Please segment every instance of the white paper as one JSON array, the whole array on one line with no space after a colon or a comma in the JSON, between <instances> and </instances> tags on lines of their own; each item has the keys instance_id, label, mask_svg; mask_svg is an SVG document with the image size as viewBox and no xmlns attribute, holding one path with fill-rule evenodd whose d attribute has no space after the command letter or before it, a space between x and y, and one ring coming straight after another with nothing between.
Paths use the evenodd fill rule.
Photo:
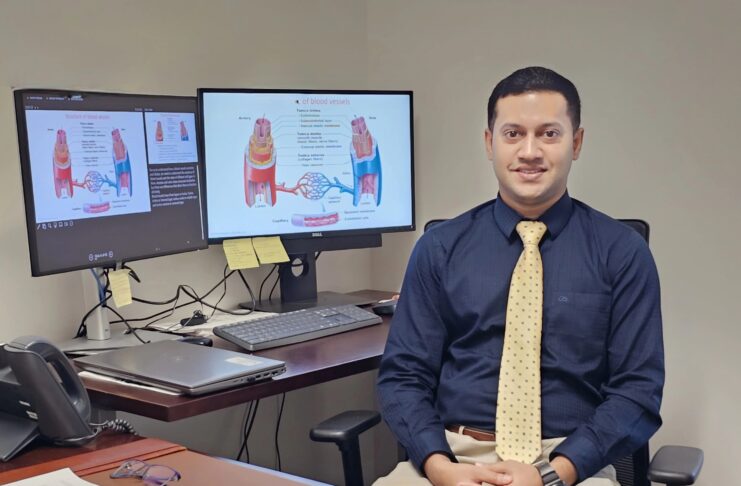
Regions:
<instances>
[{"instance_id":1,"label":"white paper","mask_svg":"<svg viewBox=\"0 0 741 486\"><path fill-rule=\"evenodd\" d=\"M7 486L95 486L94 483L89 482L79 478L71 469L67 468L59 470L8 484Z\"/></svg>"}]
</instances>

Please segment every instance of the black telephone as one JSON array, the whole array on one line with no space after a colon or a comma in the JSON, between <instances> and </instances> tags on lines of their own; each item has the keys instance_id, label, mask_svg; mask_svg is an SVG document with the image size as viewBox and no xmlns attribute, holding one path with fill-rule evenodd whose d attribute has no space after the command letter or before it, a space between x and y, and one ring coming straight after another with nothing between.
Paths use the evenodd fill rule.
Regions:
<instances>
[{"instance_id":1,"label":"black telephone","mask_svg":"<svg viewBox=\"0 0 741 486\"><path fill-rule=\"evenodd\" d=\"M95 437L96 433L90 426L91 407L88 395L70 362L62 352L43 338L26 335L0 347L0 444L0 460L8 461L38 436L56 445L80 445Z\"/></svg>"}]
</instances>

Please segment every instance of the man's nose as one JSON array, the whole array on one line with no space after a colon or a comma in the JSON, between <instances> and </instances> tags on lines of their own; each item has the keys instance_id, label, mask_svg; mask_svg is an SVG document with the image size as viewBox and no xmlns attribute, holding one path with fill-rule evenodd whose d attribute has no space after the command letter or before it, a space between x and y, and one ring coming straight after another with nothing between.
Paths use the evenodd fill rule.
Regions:
<instances>
[{"instance_id":1,"label":"man's nose","mask_svg":"<svg viewBox=\"0 0 741 486\"><path fill-rule=\"evenodd\" d=\"M542 152L538 143L537 138L533 135L527 135L522 141L518 155L520 159L527 160L533 160L538 159L542 157Z\"/></svg>"}]
</instances>

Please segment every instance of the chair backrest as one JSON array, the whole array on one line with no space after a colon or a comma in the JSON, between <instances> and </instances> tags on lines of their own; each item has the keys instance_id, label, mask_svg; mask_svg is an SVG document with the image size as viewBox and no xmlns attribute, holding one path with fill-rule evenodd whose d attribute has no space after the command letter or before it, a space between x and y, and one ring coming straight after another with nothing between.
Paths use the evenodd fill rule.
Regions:
<instances>
[{"instance_id":1,"label":"chair backrest","mask_svg":"<svg viewBox=\"0 0 741 486\"><path fill-rule=\"evenodd\" d=\"M621 486L650 486L650 482L647 477L649 464L649 449L647 443L632 454L617 461L613 464L617 473L617 479ZM620 219L620 221L638 232L648 243L650 232L650 227L646 221L638 219ZM444 219L434 219L427 222L424 227L425 232L435 225L447 221Z\"/></svg>"},{"instance_id":2,"label":"chair backrest","mask_svg":"<svg viewBox=\"0 0 741 486\"><path fill-rule=\"evenodd\" d=\"M650 458L648 443L640 448L631 455L619 460L613 464L617 473L617 479L621 486L650 486L650 482L647 477ZM638 219L620 219L620 221L634 229L649 243L650 227L646 221Z\"/></svg>"}]
</instances>

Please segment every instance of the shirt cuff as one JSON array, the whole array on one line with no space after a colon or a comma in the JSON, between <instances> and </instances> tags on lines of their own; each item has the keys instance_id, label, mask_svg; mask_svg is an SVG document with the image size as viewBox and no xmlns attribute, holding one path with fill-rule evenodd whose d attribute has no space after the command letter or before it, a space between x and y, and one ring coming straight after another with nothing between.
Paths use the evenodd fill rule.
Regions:
<instances>
[{"instance_id":1,"label":"shirt cuff","mask_svg":"<svg viewBox=\"0 0 741 486\"><path fill-rule=\"evenodd\" d=\"M410 448L406 449L411 461L420 473L424 476L423 465L430 455L437 453L446 454L453 462L457 462L453 453L445 437L444 428L442 431L430 430L426 430L416 435Z\"/></svg>"},{"instance_id":2,"label":"shirt cuff","mask_svg":"<svg viewBox=\"0 0 741 486\"><path fill-rule=\"evenodd\" d=\"M557 446L549 456L549 460L553 460L556 456L564 456L572 462L576 469L577 473L577 483L585 480L591 477L604 467L602 464L604 460L596 444L582 435L574 434L567 438Z\"/></svg>"}]
</instances>

